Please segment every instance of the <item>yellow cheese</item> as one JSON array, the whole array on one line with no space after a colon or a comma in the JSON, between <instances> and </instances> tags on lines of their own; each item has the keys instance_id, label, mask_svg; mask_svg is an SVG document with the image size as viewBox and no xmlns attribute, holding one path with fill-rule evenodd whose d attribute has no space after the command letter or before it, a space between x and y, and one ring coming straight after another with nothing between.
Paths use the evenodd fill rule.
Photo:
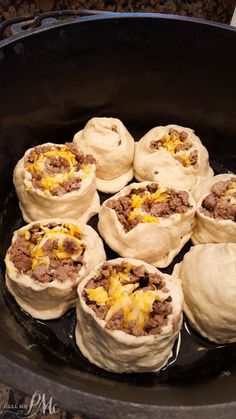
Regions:
<instances>
[{"instance_id":1,"label":"yellow cheese","mask_svg":"<svg viewBox=\"0 0 236 419\"><path fill-rule=\"evenodd\" d=\"M133 266L129 263L128 262L124 269L125 274L126 273L129 273L131 271L132 267Z\"/></svg>"},{"instance_id":2,"label":"yellow cheese","mask_svg":"<svg viewBox=\"0 0 236 419\"><path fill-rule=\"evenodd\" d=\"M104 320L108 323L119 310L123 310L124 319L124 323L128 324L134 320L139 328L144 328L148 320L154 301L159 298L159 294L156 289L148 291L141 289L136 290L139 286L139 282L123 285L122 282L125 277L126 281L130 278L129 273L132 268L133 267L128 263L123 272L117 272L114 267L111 277L109 279L109 287L108 292L101 286L94 289L86 289L89 300L95 302L99 305L104 305L109 302L109 309Z\"/></svg>"},{"instance_id":3,"label":"yellow cheese","mask_svg":"<svg viewBox=\"0 0 236 419\"><path fill-rule=\"evenodd\" d=\"M60 260L67 259L69 259L71 257L71 253L69 252L63 251L63 248L61 247L58 249L53 249L52 251L55 257Z\"/></svg>"},{"instance_id":4,"label":"yellow cheese","mask_svg":"<svg viewBox=\"0 0 236 419\"><path fill-rule=\"evenodd\" d=\"M77 165L76 156L72 152L68 150L64 147L61 147L63 148L48 151L44 153L43 152L43 156L47 158L48 157L55 157L59 156L64 158L66 159L73 164L73 166Z\"/></svg>"},{"instance_id":5,"label":"yellow cheese","mask_svg":"<svg viewBox=\"0 0 236 419\"><path fill-rule=\"evenodd\" d=\"M44 252L42 248L43 247L32 245L31 248L32 267L32 269L38 268L36 267L38 266L40 259L44 256Z\"/></svg>"},{"instance_id":6,"label":"yellow cheese","mask_svg":"<svg viewBox=\"0 0 236 419\"><path fill-rule=\"evenodd\" d=\"M70 237L75 237L76 242L77 240L77 246L80 241L75 235L76 233L82 237L81 231L78 227L78 226L71 224L67 224L67 223L61 226L58 226L52 229L42 226L43 231L44 230L47 237L50 238L53 236L58 235L66 235Z\"/></svg>"},{"instance_id":7,"label":"yellow cheese","mask_svg":"<svg viewBox=\"0 0 236 419\"><path fill-rule=\"evenodd\" d=\"M142 203L144 202L144 200L141 196L134 194L133 194L131 198L132 208L140 208Z\"/></svg>"},{"instance_id":8,"label":"yellow cheese","mask_svg":"<svg viewBox=\"0 0 236 419\"><path fill-rule=\"evenodd\" d=\"M77 225L71 224L65 224L65 228L68 230L70 235L73 236L77 233L77 234L81 235L81 231Z\"/></svg>"},{"instance_id":9,"label":"yellow cheese","mask_svg":"<svg viewBox=\"0 0 236 419\"><path fill-rule=\"evenodd\" d=\"M181 145L181 141L178 135L172 135L166 134L163 139L164 140L162 146L165 149L171 154L173 155L175 153L175 149L180 143Z\"/></svg>"},{"instance_id":10,"label":"yellow cheese","mask_svg":"<svg viewBox=\"0 0 236 419\"><path fill-rule=\"evenodd\" d=\"M24 234L24 236L25 240L29 240L31 236L30 232L27 230L26 230Z\"/></svg>"},{"instance_id":11,"label":"yellow cheese","mask_svg":"<svg viewBox=\"0 0 236 419\"><path fill-rule=\"evenodd\" d=\"M150 199L151 201L155 201L162 202L166 200L169 196L169 194L166 190L166 188L161 188L159 189L155 192L156 193L151 194Z\"/></svg>"},{"instance_id":12,"label":"yellow cheese","mask_svg":"<svg viewBox=\"0 0 236 419\"><path fill-rule=\"evenodd\" d=\"M110 283L108 291L108 295L110 296L114 295L117 290L118 287L120 287L119 275L118 275L115 270L110 278Z\"/></svg>"},{"instance_id":13,"label":"yellow cheese","mask_svg":"<svg viewBox=\"0 0 236 419\"><path fill-rule=\"evenodd\" d=\"M179 156L181 160L183 165L185 166L183 167L189 167L191 163L190 162L188 155L185 151L184 153L183 153L179 155L177 156Z\"/></svg>"},{"instance_id":14,"label":"yellow cheese","mask_svg":"<svg viewBox=\"0 0 236 419\"><path fill-rule=\"evenodd\" d=\"M88 175L91 171L91 165L86 165L84 166L83 167L83 171L84 175Z\"/></svg>"},{"instance_id":15,"label":"yellow cheese","mask_svg":"<svg viewBox=\"0 0 236 419\"><path fill-rule=\"evenodd\" d=\"M142 223L154 223L159 224L160 221L154 216L148 215L144 214L146 215L142 215L141 219L142 221Z\"/></svg>"},{"instance_id":16,"label":"yellow cheese","mask_svg":"<svg viewBox=\"0 0 236 419\"><path fill-rule=\"evenodd\" d=\"M128 221L133 221L136 217L140 215L141 211L139 208L134 208L134 210L130 212L128 217Z\"/></svg>"},{"instance_id":17,"label":"yellow cheese","mask_svg":"<svg viewBox=\"0 0 236 419\"><path fill-rule=\"evenodd\" d=\"M9 260L6 258L5 261L6 269L9 274L13 272L13 269L11 264Z\"/></svg>"},{"instance_id":18,"label":"yellow cheese","mask_svg":"<svg viewBox=\"0 0 236 419\"><path fill-rule=\"evenodd\" d=\"M150 312L152 311L152 307L153 303L158 296L156 292L149 291L143 292L143 290L140 290L135 293L131 296L132 302L132 309L127 316L126 320L128 324L132 321L135 321L138 327L143 328L147 322L149 317Z\"/></svg>"},{"instance_id":19,"label":"yellow cheese","mask_svg":"<svg viewBox=\"0 0 236 419\"><path fill-rule=\"evenodd\" d=\"M35 173L42 176L42 186L45 190L45 192L54 188L60 185L66 181L70 178L75 178L75 168L78 163L75 155L71 151L66 149L66 147L61 147L58 149L54 149L44 152L41 156L36 156L34 162L27 167L27 171L31 173ZM43 165L46 158L51 157L56 157L58 156L65 158L69 162L70 169L69 173L49 175L45 175L43 171ZM83 169L85 175L89 174L91 170L91 165L85 165Z\"/></svg>"},{"instance_id":20,"label":"yellow cheese","mask_svg":"<svg viewBox=\"0 0 236 419\"><path fill-rule=\"evenodd\" d=\"M66 181L68 180L68 174L66 174L64 175L59 177L53 176L44 176L42 180L42 185L44 189L51 189L56 187L60 185Z\"/></svg>"},{"instance_id":21,"label":"yellow cheese","mask_svg":"<svg viewBox=\"0 0 236 419\"><path fill-rule=\"evenodd\" d=\"M105 303L109 300L108 295L105 289L101 286L93 289L91 288L86 289L87 294L90 301L94 301L99 305L105 305Z\"/></svg>"},{"instance_id":22,"label":"yellow cheese","mask_svg":"<svg viewBox=\"0 0 236 419\"><path fill-rule=\"evenodd\" d=\"M118 311L122 309L124 313L125 316L127 312L129 312L131 305L131 299L129 295L125 294L124 294L118 299L119 298L114 299L113 305L110 307L105 318L105 322L109 322L112 318Z\"/></svg>"},{"instance_id":23,"label":"yellow cheese","mask_svg":"<svg viewBox=\"0 0 236 419\"><path fill-rule=\"evenodd\" d=\"M81 234L80 229L75 225L70 224L66 224L63 226L58 226L52 229L41 225L41 239L45 245L46 239L54 239L58 237L59 241L59 245L58 249L53 249L52 251L55 257L60 260L67 259L72 257L72 253L65 250L63 243L66 237L72 237L77 247L77 251L81 250L82 241L74 236L75 233ZM43 249L43 245L39 243L38 245L31 244L30 249L30 254L32 261L32 269L37 268L39 264L47 265L49 262L49 258L45 253ZM29 231L25 231L24 236L27 241L31 237Z\"/></svg>"}]
</instances>

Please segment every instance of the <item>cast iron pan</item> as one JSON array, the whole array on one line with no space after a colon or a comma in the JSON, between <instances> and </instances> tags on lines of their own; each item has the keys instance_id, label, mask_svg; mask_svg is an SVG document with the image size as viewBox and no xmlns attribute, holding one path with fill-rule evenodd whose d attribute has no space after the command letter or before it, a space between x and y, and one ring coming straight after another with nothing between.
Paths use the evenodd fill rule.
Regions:
<instances>
[{"instance_id":1,"label":"cast iron pan","mask_svg":"<svg viewBox=\"0 0 236 419\"><path fill-rule=\"evenodd\" d=\"M172 123L193 127L208 149L215 172L236 171L235 135L236 131L235 107L236 43L236 30L227 26L170 16L135 14L125 14L94 17L85 17L25 31L21 30L13 39L2 41L0 48L0 158L1 187L0 192L1 265L0 324L0 380L31 395L36 390L52 397L64 408L71 412L80 412L93 417L114 418L143 418L153 415L157 418L184 417L234 418L236 411L236 345L218 345L208 342L192 331L185 319L181 334L182 341L178 358L175 353L167 367L159 373L133 374L111 374L97 368L83 358L76 346L74 338L75 313L72 309L57 321L36 321L20 309L6 290L4 282L4 267L3 258L11 240L12 232L23 224L12 182L12 171L16 162L28 147L47 141L62 142L71 140L74 134L93 116L112 116L120 118L137 140L147 131L157 125ZM189 242L174 262L181 260L185 251L189 249ZM117 256L106 247L108 258ZM95 216L89 223L96 228L97 220ZM171 272L173 264L166 271Z\"/></svg>"}]
</instances>

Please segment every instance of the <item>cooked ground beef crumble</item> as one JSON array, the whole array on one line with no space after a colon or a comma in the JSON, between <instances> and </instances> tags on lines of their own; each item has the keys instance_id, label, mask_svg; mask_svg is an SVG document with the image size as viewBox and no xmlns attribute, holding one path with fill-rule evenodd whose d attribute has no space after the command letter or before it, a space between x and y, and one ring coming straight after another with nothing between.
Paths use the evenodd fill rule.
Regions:
<instances>
[{"instance_id":1,"label":"cooked ground beef crumble","mask_svg":"<svg viewBox=\"0 0 236 419\"><path fill-rule=\"evenodd\" d=\"M89 172L89 165L97 163L95 159L92 155L85 155L80 151L76 147L73 143L65 143L65 146L48 145L44 146L35 146L25 158L24 165L26 169L31 175L31 181L34 189L47 190L52 196L61 196L69 192L80 189L82 178L81 173L79 176L78 172L82 169L85 173Z\"/></svg>"},{"instance_id":2,"label":"cooked ground beef crumble","mask_svg":"<svg viewBox=\"0 0 236 419\"><path fill-rule=\"evenodd\" d=\"M185 167L192 166L196 168L198 167L198 152L196 149L191 151L188 153L186 152L194 146L189 140L187 132L183 131L180 132L173 128L170 128L167 134L166 134L160 139L151 141L150 146L151 149L159 150L159 149L163 148L167 151L177 160Z\"/></svg>"},{"instance_id":3,"label":"cooked ground beef crumble","mask_svg":"<svg viewBox=\"0 0 236 419\"><path fill-rule=\"evenodd\" d=\"M10 259L14 264L15 268L21 273L28 275L38 282L44 283L48 283L56 280L63 281L69 278L73 280L78 274L82 266L85 247L81 241L82 235L77 228L69 224L59 225L55 223L50 223L43 226L37 223L23 233L19 234L17 238L9 249Z\"/></svg>"},{"instance_id":4,"label":"cooked ground beef crumble","mask_svg":"<svg viewBox=\"0 0 236 419\"><path fill-rule=\"evenodd\" d=\"M212 186L210 194L203 200L202 205L200 211L205 215L212 218L226 220L230 220L236 222L236 178L231 178L230 180L217 182Z\"/></svg>"},{"instance_id":5,"label":"cooked ground beef crumble","mask_svg":"<svg viewBox=\"0 0 236 419\"><path fill-rule=\"evenodd\" d=\"M158 223L158 218L166 218L174 214L187 212L191 207L188 193L184 191L175 191L169 188L159 188L158 183L151 183L144 188L132 189L128 195L120 197L117 199L110 199L106 204L109 208L114 209L120 222L123 226L126 232L128 232L140 223L145 223L149 222Z\"/></svg>"},{"instance_id":6,"label":"cooked ground beef crumble","mask_svg":"<svg viewBox=\"0 0 236 419\"><path fill-rule=\"evenodd\" d=\"M169 296L163 299L163 295L169 292L166 286L164 278L161 275L148 273L145 269L143 265L137 266L133 266L125 262L118 265L112 265L107 262L105 262L100 269L98 275L88 282L83 292L83 297L86 303L96 314L99 319L106 321L106 328L110 330L121 330L129 334L136 336L156 335L161 333L163 326L167 325L168 321L168 317L172 312L172 298ZM156 296L159 292L162 296Z\"/></svg>"}]
</instances>

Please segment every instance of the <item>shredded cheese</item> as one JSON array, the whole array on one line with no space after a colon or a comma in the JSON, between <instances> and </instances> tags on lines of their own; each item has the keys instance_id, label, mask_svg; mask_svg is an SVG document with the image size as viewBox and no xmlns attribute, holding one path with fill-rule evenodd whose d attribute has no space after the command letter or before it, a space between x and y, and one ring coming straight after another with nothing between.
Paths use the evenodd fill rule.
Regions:
<instances>
[{"instance_id":1,"label":"shredded cheese","mask_svg":"<svg viewBox=\"0 0 236 419\"><path fill-rule=\"evenodd\" d=\"M34 162L28 165L26 169L31 175L34 174L41 176L41 184L44 191L48 193L55 188L61 185L65 182L70 179L75 178L81 179L81 176L78 175L79 171L75 168L78 164L75 154L69 150L65 146L61 146L48 151L43 152L41 155L36 155ZM62 157L67 160L69 167L69 171L65 173L57 173L50 175L46 174L45 168L46 160L51 157ZM91 165L87 164L82 167L82 173L85 178L91 171Z\"/></svg>"},{"instance_id":2,"label":"shredded cheese","mask_svg":"<svg viewBox=\"0 0 236 419\"><path fill-rule=\"evenodd\" d=\"M148 320L150 312L152 311L152 307L155 300L160 298L159 292L154 288L153 290L145 291L143 289L139 289L139 282L133 283L123 283L129 281L130 277L130 271L133 267L129 263L122 272L117 272L115 266L109 280L109 287L107 292L102 285L96 288L84 288L90 301L93 301L99 305L109 304L109 308L105 318L105 322L109 322L118 311L122 310L124 314L124 322L126 325L134 320L139 328L143 328Z\"/></svg>"},{"instance_id":3,"label":"shredded cheese","mask_svg":"<svg viewBox=\"0 0 236 419\"><path fill-rule=\"evenodd\" d=\"M181 144L181 141L179 135L174 135L166 134L162 139L163 142L161 146L165 149L171 154L173 155L175 152L176 147L180 144Z\"/></svg>"},{"instance_id":4,"label":"shredded cheese","mask_svg":"<svg viewBox=\"0 0 236 419\"><path fill-rule=\"evenodd\" d=\"M88 297L90 301L94 301L98 304L101 305L105 305L105 303L109 300L108 295L106 291L102 286L92 289L86 289L88 296Z\"/></svg>"},{"instance_id":5,"label":"shredded cheese","mask_svg":"<svg viewBox=\"0 0 236 419\"><path fill-rule=\"evenodd\" d=\"M145 214L143 215L142 215L141 219L143 224L144 223L154 223L159 224L160 222L157 218L157 217Z\"/></svg>"},{"instance_id":6,"label":"shredded cheese","mask_svg":"<svg viewBox=\"0 0 236 419\"><path fill-rule=\"evenodd\" d=\"M174 157L182 163L184 167L189 167L191 164L188 154L185 151L181 153L180 152L176 152L176 147L181 144L184 144L186 141L185 139L181 140L180 135L176 133L172 134L167 133L164 137L161 138L161 142L160 147L164 149L168 152ZM190 144L188 140L187 142L191 145L193 144Z\"/></svg>"},{"instance_id":7,"label":"shredded cheese","mask_svg":"<svg viewBox=\"0 0 236 419\"><path fill-rule=\"evenodd\" d=\"M30 248L30 252L32 260L32 269L36 269L39 265L47 265L49 262L49 258L45 252L43 247L47 240L57 240L58 244L58 248L52 249L52 253L53 253L56 259L60 260L67 259L71 258L76 259L76 254L80 253L82 248L81 231L77 225L65 223L65 224L57 226L51 229L46 226L41 225L41 229L38 233L41 237L39 243L35 245L36 244L31 243ZM75 245L75 250L72 252L66 250L63 244L66 238L73 238ZM27 229L24 233L25 240L30 240L30 233Z\"/></svg>"},{"instance_id":8,"label":"shredded cheese","mask_svg":"<svg viewBox=\"0 0 236 419\"><path fill-rule=\"evenodd\" d=\"M161 202L165 201L169 196L169 194L167 190L167 188L161 187L163 188L159 188L156 192L152 193L148 192L150 191L145 191L145 195L141 196L137 194L132 194L131 198L131 202L132 210L129 214L128 217L128 221L131 222L139 216L141 216L141 222L144 223L159 223L159 221L157 217L149 215L144 211L146 210L142 210L142 204L146 201L148 200L154 202L154 201Z\"/></svg>"}]
</instances>

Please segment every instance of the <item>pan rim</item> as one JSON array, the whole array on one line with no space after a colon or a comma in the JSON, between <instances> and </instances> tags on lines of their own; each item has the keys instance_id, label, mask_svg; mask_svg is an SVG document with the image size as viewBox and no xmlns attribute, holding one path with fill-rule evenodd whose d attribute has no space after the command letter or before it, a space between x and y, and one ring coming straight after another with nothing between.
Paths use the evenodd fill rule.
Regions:
<instances>
[{"instance_id":1,"label":"pan rim","mask_svg":"<svg viewBox=\"0 0 236 419\"><path fill-rule=\"evenodd\" d=\"M26 30L14 35L9 38L0 41L0 49L15 42L28 37L47 31L52 30L59 27L63 27L67 26L91 21L92 22L110 20L116 19L120 20L131 19L151 19L177 21L191 23L202 25L225 30L236 33L236 27L226 24L214 21L211 21L193 17L183 16L173 14L169 14L137 12L128 12L124 13L114 12L104 14L84 16L75 18L73 20L63 21L59 21L49 26L42 26Z\"/></svg>"},{"instance_id":2,"label":"pan rim","mask_svg":"<svg viewBox=\"0 0 236 419\"><path fill-rule=\"evenodd\" d=\"M79 409L80 413L94 414L94 410L104 414L104 411L112 413L112 417L121 417L130 412L131 415L135 413L135 417L140 418L145 417L145 411L162 417L165 413L169 415L179 412L181 418L181 410L187 418L188 413L192 418L197 417L201 414L204 418L204 411L208 409L209 415L214 413L215 418L236 413L236 401L202 405L158 405L129 402L105 397L85 392L75 388L68 387L64 384L49 377L33 371L30 367L23 366L0 353L0 373L1 379L17 387L20 391L32 393L40 388L50 396L54 396L65 409L69 410L74 403L73 411L76 412L75 409ZM227 25L195 18L182 17L173 15L167 15L148 13L130 13L120 14L112 13L107 15L83 17L67 22L61 22L51 27L29 30L31 32L17 35L7 40L0 42L0 49L5 46L14 43L19 40L38 33L64 26L76 24L89 21L94 21L112 19L139 18L150 18L175 21L183 21L206 25L236 32L236 28L231 27ZM66 391L69 394L73 393L74 402L68 401L66 397L62 399L61 394ZM11 373L14 367L14 375ZM30 381L28 376L31 375Z\"/></svg>"}]
</instances>

